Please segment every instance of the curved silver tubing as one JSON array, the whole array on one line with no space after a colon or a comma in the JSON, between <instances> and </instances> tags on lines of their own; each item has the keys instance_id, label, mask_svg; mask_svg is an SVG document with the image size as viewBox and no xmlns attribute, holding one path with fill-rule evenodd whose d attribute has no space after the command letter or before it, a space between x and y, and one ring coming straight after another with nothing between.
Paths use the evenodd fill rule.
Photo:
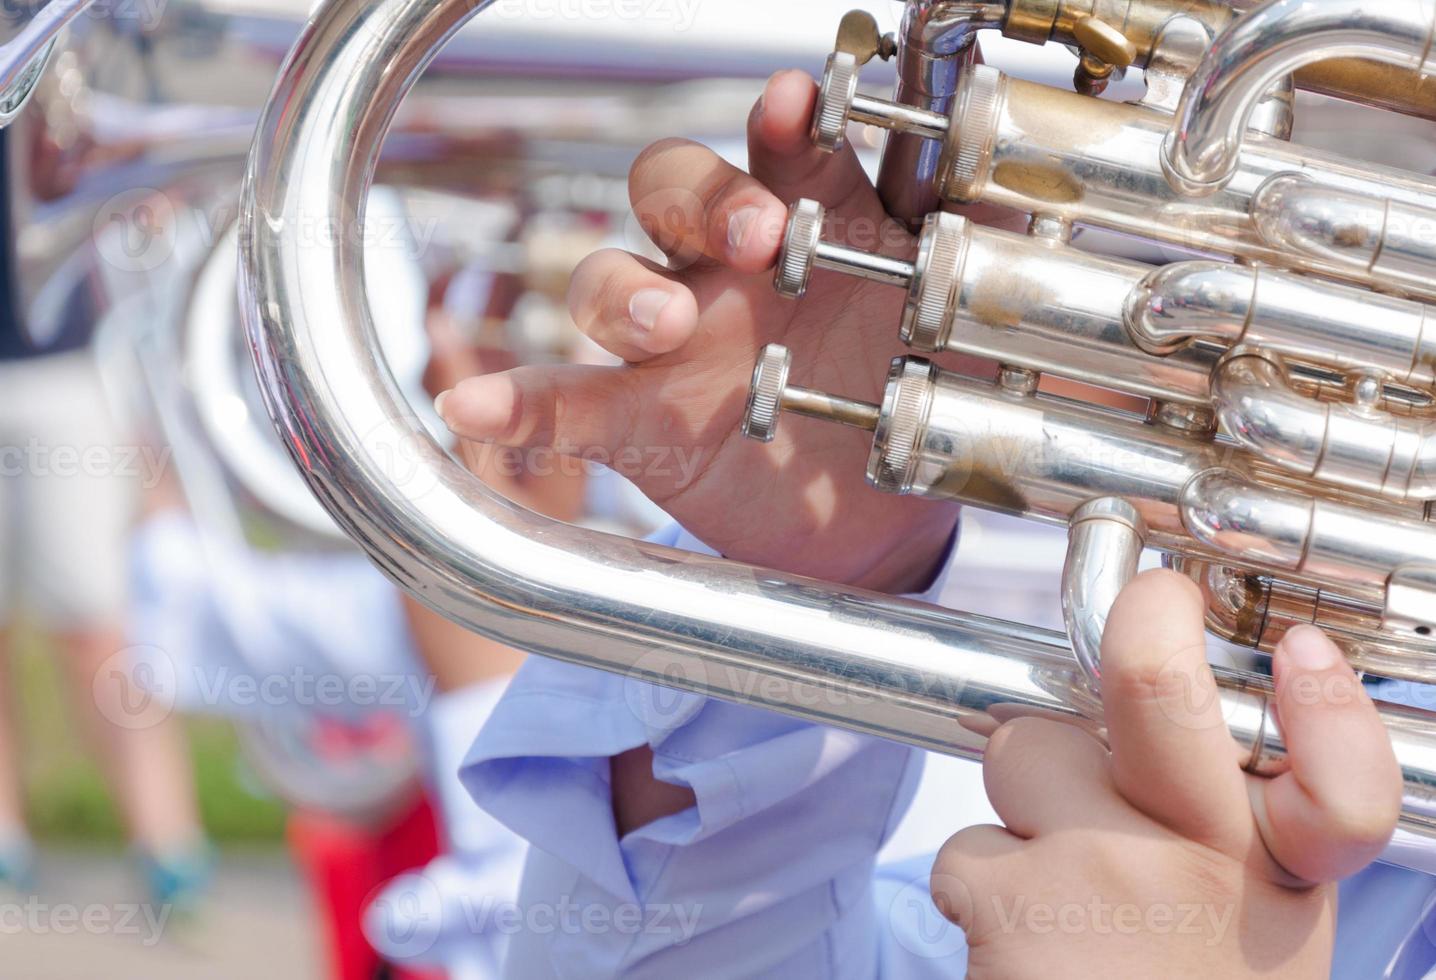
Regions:
<instances>
[{"instance_id":1,"label":"curved silver tubing","mask_svg":"<svg viewBox=\"0 0 1436 980\"><path fill-rule=\"evenodd\" d=\"M1146 536L1145 524L1136 508L1120 498L1101 498L1082 506L1073 516L1069 532L1069 543L1062 579L1061 595L1065 626L1077 661L1094 692L1101 692L1101 645L1110 611L1119 594L1136 575Z\"/></svg>"},{"instance_id":2,"label":"curved silver tubing","mask_svg":"<svg viewBox=\"0 0 1436 980\"><path fill-rule=\"evenodd\" d=\"M1386 628L1384 609L1343 599L1330 591L1309 589L1215 564L1164 554L1164 564L1190 577L1205 594L1207 630L1231 643L1271 653L1289 630L1302 625L1315 625L1327 632L1343 649L1355 670L1421 684L1436 683L1436 642L1429 638L1394 634Z\"/></svg>"},{"instance_id":3,"label":"curved silver tubing","mask_svg":"<svg viewBox=\"0 0 1436 980\"><path fill-rule=\"evenodd\" d=\"M1331 577L1356 579L1365 572L1377 593L1384 594L1391 579L1405 568L1429 564L1436 551L1436 535L1420 523L1380 518L1367 508L1318 497L1301 491L1265 486L1237 471L1215 467L1194 475L1182 488L1179 506L1181 522L1186 531L1212 554L1228 556L1232 563L1259 570L1278 569L1309 581ZM1428 595L1425 611L1428 632L1435 617Z\"/></svg>"},{"instance_id":4,"label":"curved silver tubing","mask_svg":"<svg viewBox=\"0 0 1436 980\"><path fill-rule=\"evenodd\" d=\"M295 231L314 219L333 229L357 227L383 134L401 97L450 32L485 5L426 0L331 1L318 10L287 61L258 131L243 201L242 245L248 326L266 399L284 440L315 493L339 523L398 584L452 620L524 649L666 685L774 709L954 754L971 754L1001 719L1028 712L1080 720L1098 712L1059 636L1024 628L590 532L542 519L499 498L444 453L404 411L394 379L377 357L363 277L360 235L299 236ZM1422 836L1436 836L1436 738L1424 713L1389 707L1384 715L1407 780L1402 827ZM1272 774L1283 767L1280 739L1261 684L1222 673L1225 713L1237 739L1252 748L1251 770Z\"/></svg>"},{"instance_id":5,"label":"curved silver tubing","mask_svg":"<svg viewBox=\"0 0 1436 980\"><path fill-rule=\"evenodd\" d=\"M0 47L0 126L7 124L19 113L32 93L61 31L92 4L95 0L51 0L48 4L35 13L13 38Z\"/></svg>"},{"instance_id":6,"label":"curved silver tubing","mask_svg":"<svg viewBox=\"0 0 1436 980\"><path fill-rule=\"evenodd\" d=\"M1270 87L1285 76L1310 63L1340 57L1364 58L1412 69L1423 75L1436 71L1436 3L1431 0L1271 0L1232 22L1218 35L1187 83L1163 151L1163 162L1174 187L1185 194L1217 189L1234 175L1251 112Z\"/></svg>"},{"instance_id":7,"label":"curved silver tubing","mask_svg":"<svg viewBox=\"0 0 1436 980\"><path fill-rule=\"evenodd\" d=\"M1223 362L1213 379L1213 394L1223 429L1250 451L1291 471L1323 482L1401 500L1436 500L1436 423L1394 417L1369 407L1317 402L1292 390L1280 365L1265 355L1242 353Z\"/></svg>"},{"instance_id":8,"label":"curved silver tubing","mask_svg":"<svg viewBox=\"0 0 1436 980\"><path fill-rule=\"evenodd\" d=\"M1270 269L1224 262L1186 261L1152 270L1129 297L1124 320L1134 342L1146 352L1165 357L1204 342L1227 348L1245 345L1354 374L1375 373L1420 390L1436 387L1436 308L1424 303Z\"/></svg>"},{"instance_id":9,"label":"curved silver tubing","mask_svg":"<svg viewBox=\"0 0 1436 980\"><path fill-rule=\"evenodd\" d=\"M1262 239L1273 248L1307 255L1330 268L1345 268L1349 275L1396 284L1418 293L1436 277L1436 210L1399 201L1325 188L1308 179L1287 175L1268 181L1252 199L1252 219Z\"/></svg>"}]
</instances>

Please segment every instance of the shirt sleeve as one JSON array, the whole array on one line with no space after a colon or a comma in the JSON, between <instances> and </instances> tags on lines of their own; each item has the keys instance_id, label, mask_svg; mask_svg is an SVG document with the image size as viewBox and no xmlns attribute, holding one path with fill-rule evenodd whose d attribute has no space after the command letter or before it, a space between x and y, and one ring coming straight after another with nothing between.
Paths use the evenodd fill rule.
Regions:
<instances>
[{"instance_id":1,"label":"shirt sleeve","mask_svg":"<svg viewBox=\"0 0 1436 980\"><path fill-rule=\"evenodd\" d=\"M908 928L911 887L877 887L874 858L912 800L923 754L904 746L533 656L521 669L464 762L461 779L480 806L534 845L519 916L530 925L515 937L506 974L525 977L664 977L708 975L721 963L723 975L834 978L925 976L922 972L895 972L897 962L911 962L905 943L921 944L922 927ZM657 778L692 789L698 805L618 838L612 813L608 758L643 745L652 747ZM672 526L651 540L712 555L713 551ZM955 962L948 949L940 959L943 976L961 975L965 956ZM945 584L945 570L920 599L938 596ZM936 963L939 958L919 953L919 963Z\"/></svg>"},{"instance_id":2,"label":"shirt sleeve","mask_svg":"<svg viewBox=\"0 0 1436 980\"><path fill-rule=\"evenodd\" d=\"M241 718L316 713L357 721L381 710L418 718L429 699L432 683L418 661L396 589L359 554L309 555L263 555L204 540L191 519L177 513L152 518L134 532L130 557L132 597L127 633L136 681L152 676L156 695L171 696L183 711Z\"/></svg>"}]
</instances>

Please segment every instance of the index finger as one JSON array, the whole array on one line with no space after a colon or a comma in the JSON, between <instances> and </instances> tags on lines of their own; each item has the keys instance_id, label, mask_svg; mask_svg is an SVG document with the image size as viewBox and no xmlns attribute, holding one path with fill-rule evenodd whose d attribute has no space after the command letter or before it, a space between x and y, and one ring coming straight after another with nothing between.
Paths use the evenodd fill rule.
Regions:
<instances>
[{"instance_id":1,"label":"index finger","mask_svg":"<svg viewBox=\"0 0 1436 980\"><path fill-rule=\"evenodd\" d=\"M1173 572L1158 570L1138 576L1120 595L1109 616L1102 647L1102 687L1114 780L1121 794L1136 807L1182 836L1216 847L1244 847L1252 831L1242 763L1244 756L1227 728L1216 683L1206 659L1203 600L1193 582Z\"/></svg>"}]
</instances>

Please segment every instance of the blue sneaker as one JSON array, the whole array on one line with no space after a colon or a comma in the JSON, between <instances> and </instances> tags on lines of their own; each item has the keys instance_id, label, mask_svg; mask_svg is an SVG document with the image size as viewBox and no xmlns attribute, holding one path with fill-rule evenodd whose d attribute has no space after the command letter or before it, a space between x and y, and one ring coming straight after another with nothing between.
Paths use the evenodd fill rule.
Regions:
<instances>
[{"instance_id":1,"label":"blue sneaker","mask_svg":"<svg viewBox=\"0 0 1436 980\"><path fill-rule=\"evenodd\" d=\"M36 885L36 856L34 846L28 838L20 837L0 844L0 888L22 894L33 893Z\"/></svg>"},{"instance_id":2,"label":"blue sneaker","mask_svg":"<svg viewBox=\"0 0 1436 980\"><path fill-rule=\"evenodd\" d=\"M193 912L200 904L210 885L213 876L215 860L213 850L208 843L202 843L191 847L162 854L143 849L137 850L136 857L151 903L157 906L170 906L182 914Z\"/></svg>"}]
</instances>

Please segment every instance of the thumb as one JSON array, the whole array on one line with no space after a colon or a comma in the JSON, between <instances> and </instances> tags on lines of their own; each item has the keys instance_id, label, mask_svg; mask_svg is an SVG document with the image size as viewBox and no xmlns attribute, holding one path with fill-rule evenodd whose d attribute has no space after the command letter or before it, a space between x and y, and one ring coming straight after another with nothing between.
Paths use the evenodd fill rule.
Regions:
<instances>
[{"instance_id":1,"label":"thumb","mask_svg":"<svg viewBox=\"0 0 1436 980\"><path fill-rule=\"evenodd\" d=\"M1360 870L1378 857L1394 833L1402 801L1402 777L1387 733L1375 705L1338 647L1316 627L1302 626L1288 632L1274 653L1277 720L1288 750L1290 770L1275 779L1254 781L1254 809L1267 849L1285 870L1313 884L1334 881Z\"/></svg>"}]
</instances>

